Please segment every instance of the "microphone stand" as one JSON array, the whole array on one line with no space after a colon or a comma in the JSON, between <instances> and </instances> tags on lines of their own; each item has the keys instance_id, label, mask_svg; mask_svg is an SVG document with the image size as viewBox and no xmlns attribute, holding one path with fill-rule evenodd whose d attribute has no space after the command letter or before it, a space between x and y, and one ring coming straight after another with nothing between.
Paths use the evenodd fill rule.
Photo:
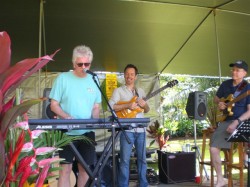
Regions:
<instances>
[{"instance_id":1,"label":"microphone stand","mask_svg":"<svg viewBox=\"0 0 250 187\"><path fill-rule=\"evenodd\" d=\"M111 116L112 126L112 134L111 132L112 140L112 158L113 166L112 164L113 179L112 177L113 187L117 186L116 185L116 170L115 149L115 126L113 122L116 121L121 131L125 137L129 145L131 142L124 130L124 129L121 124L119 120L119 119L114 111L110 105L105 95L101 89L95 77L97 77L98 76L94 73L89 71L86 71L86 72L92 75L93 80L100 91L111 113L112 117Z\"/></svg>"}]
</instances>

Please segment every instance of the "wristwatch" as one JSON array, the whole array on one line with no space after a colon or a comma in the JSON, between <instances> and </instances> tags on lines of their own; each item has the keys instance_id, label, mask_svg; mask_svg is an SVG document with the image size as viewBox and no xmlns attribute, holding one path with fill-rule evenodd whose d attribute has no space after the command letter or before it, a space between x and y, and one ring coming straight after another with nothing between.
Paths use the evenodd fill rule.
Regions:
<instances>
[{"instance_id":1,"label":"wristwatch","mask_svg":"<svg viewBox=\"0 0 250 187\"><path fill-rule=\"evenodd\" d=\"M239 118L236 119L240 125L242 122Z\"/></svg>"}]
</instances>

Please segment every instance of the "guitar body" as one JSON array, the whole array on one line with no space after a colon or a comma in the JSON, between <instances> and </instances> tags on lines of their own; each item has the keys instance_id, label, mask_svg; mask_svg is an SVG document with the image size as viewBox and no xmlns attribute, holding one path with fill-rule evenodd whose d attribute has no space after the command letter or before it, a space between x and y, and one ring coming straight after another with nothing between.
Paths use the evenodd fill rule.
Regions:
<instances>
[{"instance_id":1,"label":"guitar body","mask_svg":"<svg viewBox=\"0 0 250 187\"><path fill-rule=\"evenodd\" d=\"M216 115L216 122L220 122L225 121L226 117L228 116L232 116L233 114L232 110L233 104L229 105L228 105L226 109L222 110L219 110L218 108ZM226 103L230 103L234 99L233 94L231 94L226 98L222 98L219 100Z\"/></svg>"},{"instance_id":2,"label":"guitar body","mask_svg":"<svg viewBox=\"0 0 250 187\"><path fill-rule=\"evenodd\" d=\"M118 118L136 118L137 113L140 113L144 111L142 108L138 107L139 108L133 109L135 110L125 109L118 111L116 111L116 116L117 114ZM120 101L116 104L126 104L136 102L138 97L136 96L135 96L129 101Z\"/></svg>"},{"instance_id":3,"label":"guitar body","mask_svg":"<svg viewBox=\"0 0 250 187\"><path fill-rule=\"evenodd\" d=\"M142 108L138 107L136 109L132 110L128 109L124 109L119 111L116 111L116 113L117 117L122 118L136 118L136 115L139 113L144 112L144 110ZM169 87L171 87L177 84L179 82L176 80L172 80L174 81L171 81L161 88L155 91L146 97L142 100L146 101L157 94ZM120 101L115 104L119 104L117 105L121 104L126 104L130 103L137 102L137 98L139 97L135 96L129 101Z\"/></svg>"}]
</instances>

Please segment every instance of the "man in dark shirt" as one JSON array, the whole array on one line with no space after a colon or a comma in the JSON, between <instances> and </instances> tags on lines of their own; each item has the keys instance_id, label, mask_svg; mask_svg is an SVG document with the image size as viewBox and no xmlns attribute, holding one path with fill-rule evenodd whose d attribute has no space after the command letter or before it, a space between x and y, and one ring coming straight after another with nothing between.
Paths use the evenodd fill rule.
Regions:
<instances>
[{"instance_id":1,"label":"man in dark shirt","mask_svg":"<svg viewBox=\"0 0 250 187\"><path fill-rule=\"evenodd\" d=\"M225 141L229 136L237 127L241 122L250 118L250 96L246 95L246 97L235 103L232 109L233 115L229 115L225 116L225 121L220 122L217 129L216 129L211 138L210 152L212 160L212 163L216 171L217 175L217 182L216 187L221 187L225 185L225 182L223 178L221 166L220 149L230 149L232 143ZM214 99L214 102L218 104L218 109L222 111L227 109L228 111L229 107L224 99L230 97L230 94L234 98L238 97L239 95L243 94L249 90L250 90L250 86L247 81L244 80L244 77L247 75L248 67L247 63L243 61L238 61L229 65L232 69L232 78L223 82L220 86L218 90Z\"/></svg>"}]
</instances>

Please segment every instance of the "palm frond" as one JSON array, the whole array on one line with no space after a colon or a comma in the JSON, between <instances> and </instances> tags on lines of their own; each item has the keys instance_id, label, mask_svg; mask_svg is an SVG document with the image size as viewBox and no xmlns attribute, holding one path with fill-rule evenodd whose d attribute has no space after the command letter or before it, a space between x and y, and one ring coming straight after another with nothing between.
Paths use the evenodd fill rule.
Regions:
<instances>
[{"instance_id":1,"label":"palm frond","mask_svg":"<svg viewBox=\"0 0 250 187\"><path fill-rule=\"evenodd\" d=\"M78 140L88 141L91 142L91 140L85 136L71 136L66 134L59 130L51 130L53 131L49 131L46 133L41 134L41 137L35 140L34 141L35 147L42 146L55 147L59 148L69 144L70 142Z\"/></svg>"}]
</instances>

